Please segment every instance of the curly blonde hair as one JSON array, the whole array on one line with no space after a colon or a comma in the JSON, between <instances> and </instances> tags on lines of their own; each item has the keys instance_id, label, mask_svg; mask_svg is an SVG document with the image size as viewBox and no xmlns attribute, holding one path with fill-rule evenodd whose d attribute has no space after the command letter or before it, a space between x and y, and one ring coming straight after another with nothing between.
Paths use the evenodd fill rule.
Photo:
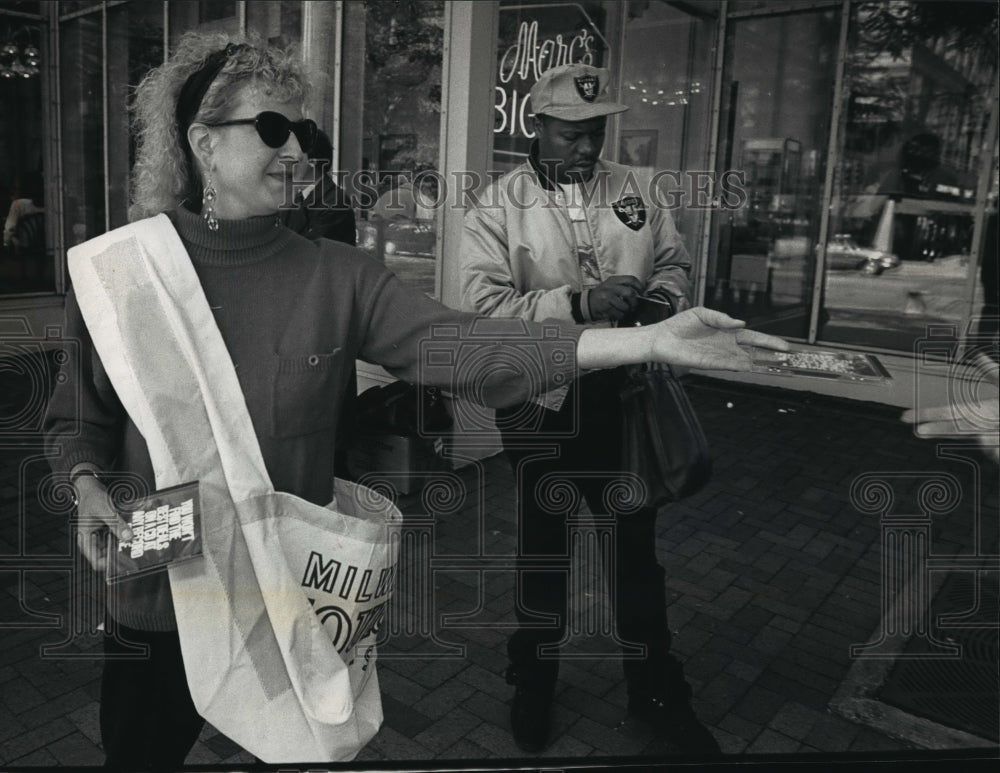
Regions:
<instances>
[{"instance_id":1,"label":"curly blonde hair","mask_svg":"<svg viewBox=\"0 0 1000 773\"><path fill-rule=\"evenodd\" d=\"M131 177L131 201L128 218L133 221L174 209L183 204L197 211L200 207L202 185L197 168L177 125L176 110L181 90L189 77L200 70L212 54L222 50L230 43L240 45L229 57L204 96L193 121L211 122L224 119L237 100L243 87L248 85L282 101L307 101L310 89L306 70L294 48L281 49L260 44L256 37L232 36L222 33L188 32L182 36L168 61L150 72L136 89L132 103L132 123L137 143L136 158Z\"/></svg>"}]
</instances>

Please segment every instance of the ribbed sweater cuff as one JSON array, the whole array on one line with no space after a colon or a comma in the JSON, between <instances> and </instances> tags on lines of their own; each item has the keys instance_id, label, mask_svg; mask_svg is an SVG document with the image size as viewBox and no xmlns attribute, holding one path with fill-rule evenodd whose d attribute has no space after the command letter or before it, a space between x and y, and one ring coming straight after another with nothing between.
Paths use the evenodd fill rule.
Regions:
<instances>
[{"instance_id":1,"label":"ribbed sweater cuff","mask_svg":"<svg viewBox=\"0 0 1000 773\"><path fill-rule=\"evenodd\" d=\"M583 318L581 321L585 323L594 321L589 302L590 290L589 288L583 290L581 294L580 305L581 314Z\"/></svg>"}]
</instances>

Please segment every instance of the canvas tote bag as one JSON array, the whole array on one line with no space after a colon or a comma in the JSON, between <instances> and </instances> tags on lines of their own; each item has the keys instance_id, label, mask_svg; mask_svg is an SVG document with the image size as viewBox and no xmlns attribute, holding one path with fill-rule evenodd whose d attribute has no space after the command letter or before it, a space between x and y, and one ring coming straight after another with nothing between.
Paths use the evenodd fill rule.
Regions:
<instances>
[{"instance_id":1,"label":"canvas tote bag","mask_svg":"<svg viewBox=\"0 0 1000 773\"><path fill-rule=\"evenodd\" d=\"M215 727L266 763L351 760L378 729L382 720L374 644L394 580L400 513L388 500L365 488L338 479L331 504L322 508L287 493L275 492L269 480L234 368L182 242L165 214L105 234L68 250L69 267L81 311L100 357L124 406L148 443L158 488L199 480L205 557L168 569L189 687L199 713Z\"/></svg>"}]
</instances>

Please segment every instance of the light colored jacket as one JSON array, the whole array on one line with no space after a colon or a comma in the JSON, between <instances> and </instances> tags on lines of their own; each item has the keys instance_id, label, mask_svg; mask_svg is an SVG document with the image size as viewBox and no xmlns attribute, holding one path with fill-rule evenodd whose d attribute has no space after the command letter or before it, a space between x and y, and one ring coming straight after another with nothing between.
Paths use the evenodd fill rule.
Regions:
<instances>
[{"instance_id":1,"label":"light colored jacket","mask_svg":"<svg viewBox=\"0 0 1000 773\"><path fill-rule=\"evenodd\" d=\"M519 317L536 321L547 319L574 321L571 297L584 289L575 238L562 189L540 176L530 162L523 163L487 188L465 216L462 250L461 300L465 310L497 317ZM655 205L656 196L650 196L649 177L631 167L600 160L591 181L585 187L591 198L584 206L602 281L614 275L633 275L646 283L646 292L666 291L677 312L690 307L690 259L669 210ZM590 323L583 301L583 320Z\"/></svg>"}]
</instances>

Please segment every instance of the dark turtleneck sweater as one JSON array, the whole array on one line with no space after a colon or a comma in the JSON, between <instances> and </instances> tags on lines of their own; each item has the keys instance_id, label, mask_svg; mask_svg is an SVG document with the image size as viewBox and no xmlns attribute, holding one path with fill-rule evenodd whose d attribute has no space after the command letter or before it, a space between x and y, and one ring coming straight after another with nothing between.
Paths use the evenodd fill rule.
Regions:
<instances>
[{"instance_id":1,"label":"dark turtleneck sweater","mask_svg":"<svg viewBox=\"0 0 1000 773\"><path fill-rule=\"evenodd\" d=\"M483 320L449 309L402 283L382 265L356 249L324 239L309 241L267 217L221 222L218 232L209 231L200 217L183 209L168 214L190 257L234 365L267 469L274 487L323 506L332 498L334 457L341 397L356 358L380 365L402 380L438 385L492 407L515 405L533 394L567 382L575 373L575 344L583 328L562 325L553 338L554 323L533 324L515 320ZM52 469L67 473L78 463L89 462L101 469L138 477L150 492L156 487L146 444L121 405L91 341L72 291L66 301L66 337L80 342L78 356L66 363L48 406L44 429ZM123 624L148 631L176 629L167 576L162 573L118 583L107 608ZM523 367L505 367L512 345L518 347L517 357ZM148 345L157 345L153 330Z\"/></svg>"}]
</instances>

